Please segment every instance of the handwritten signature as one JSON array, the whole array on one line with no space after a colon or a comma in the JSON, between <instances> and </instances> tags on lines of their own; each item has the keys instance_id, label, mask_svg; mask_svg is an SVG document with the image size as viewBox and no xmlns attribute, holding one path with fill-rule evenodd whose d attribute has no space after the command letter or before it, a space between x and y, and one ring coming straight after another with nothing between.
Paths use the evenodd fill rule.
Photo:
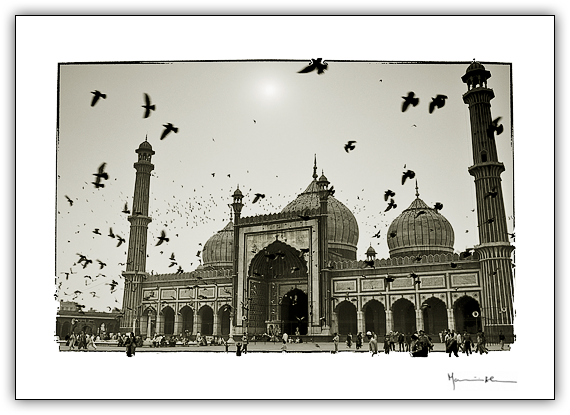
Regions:
<instances>
[{"instance_id":1,"label":"handwritten signature","mask_svg":"<svg viewBox=\"0 0 570 415\"><path fill-rule=\"evenodd\" d=\"M453 390L455 390L455 383L458 382L482 382L486 383L490 382L497 383L517 383L517 381L502 380L498 380L493 377L495 376L488 376L490 377L485 376L484 378L477 378L475 377L471 379L462 379L456 378L455 379L454 374L453 371L450 375L448 372L448 380L452 381L453 385Z\"/></svg>"}]
</instances>

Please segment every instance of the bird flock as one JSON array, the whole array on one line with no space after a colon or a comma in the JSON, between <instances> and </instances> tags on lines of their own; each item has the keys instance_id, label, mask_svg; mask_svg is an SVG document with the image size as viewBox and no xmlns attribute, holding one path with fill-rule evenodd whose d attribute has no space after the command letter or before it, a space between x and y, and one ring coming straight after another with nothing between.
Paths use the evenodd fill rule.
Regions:
<instances>
[{"instance_id":1,"label":"bird flock","mask_svg":"<svg viewBox=\"0 0 570 415\"><path fill-rule=\"evenodd\" d=\"M218 208L228 204L236 184L231 182L231 172L209 172L213 181L221 176L228 179L221 186L222 196L196 194L195 198L183 199L174 194L171 200L157 200L152 189L150 198L153 223L148 230L148 258L151 254L164 256L162 273L167 273L175 267L177 275L202 264L202 248L198 250L194 260L184 253L182 265L173 253L164 255L171 238L183 238L189 231L205 224L221 223L228 220L217 215ZM86 298L98 298L103 294L119 294L114 297L115 306L121 302L122 276L120 272L126 266L126 262L112 261L102 251L101 256L78 252L76 260L64 267L67 271L61 271L56 279L57 287L55 298L82 302ZM132 197L121 192L116 218L101 218L99 227L86 230L86 224L77 223L75 234L91 232L93 238L107 239L106 245L117 250L113 258L119 257L126 261L127 255L126 237L130 225L126 219L131 212ZM86 182L77 193L64 195L66 206L58 205L58 214L62 217L80 206L89 206L89 198L101 197L108 204L117 204L116 195L107 199L103 192L118 179L111 176L112 170L107 172L107 163L103 161L95 169L94 180ZM264 192L242 187L245 203L261 205L262 212L271 213L279 212L287 202L292 201L298 193ZM385 207L378 207L378 213L367 216L364 225L365 233L370 229L368 238L378 239L382 237L382 228L388 228L389 222L383 222L384 214L398 209L395 191L388 189L384 191ZM297 72L305 76L309 74L325 75L330 65L319 57ZM346 199L341 201L350 207L354 215L370 208L369 201L363 188L356 201ZM154 118L158 107L148 93L144 92L141 107L142 119ZM420 98L411 91L402 97L401 112L412 111L420 104ZM112 94L94 89L90 103L91 107L105 105L114 98ZM444 111L448 96L438 93L429 102L428 111L431 115L437 110ZM179 130L172 122L162 124L161 141L171 137L171 133L178 134ZM503 132L499 116L489 126L487 132L490 138ZM400 176L402 187L416 177L416 173L405 166ZM348 158L358 151L356 140L347 140L343 147ZM491 188L484 198L496 198L498 191ZM436 202L433 209L438 212L444 208L442 202ZM157 181L161 175L152 171L152 180ZM85 288L72 290L77 286L77 281L81 281ZM59 244L71 244L71 239L60 240ZM332 185L329 189L330 197L336 193ZM299 214L301 220L310 220L309 216ZM394 238L396 234L392 232L385 237ZM253 124L258 125L258 119L253 119ZM231 219L231 209L227 209L228 215ZM105 271L110 268L114 269L110 274ZM132 216L143 214L133 211ZM210 184L198 184L203 188ZM123 180L133 180L131 176ZM69 245L68 252L74 248ZM298 189L300 194L304 186ZM80 310L86 307L80 304ZM366 267L374 265L365 263ZM151 189L156 185L153 181Z\"/></svg>"}]
</instances>

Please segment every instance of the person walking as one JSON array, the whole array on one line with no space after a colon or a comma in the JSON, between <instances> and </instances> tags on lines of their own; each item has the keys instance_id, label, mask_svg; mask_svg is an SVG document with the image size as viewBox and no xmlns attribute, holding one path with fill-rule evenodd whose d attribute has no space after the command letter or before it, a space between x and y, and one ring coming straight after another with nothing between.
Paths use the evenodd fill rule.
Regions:
<instances>
[{"instance_id":1,"label":"person walking","mask_svg":"<svg viewBox=\"0 0 570 415\"><path fill-rule=\"evenodd\" d=\"M334 353L335 355L338 351L338 346L340 338L339 337L337 333L334 333L333 341L334 345Z\"/></svg>"},{"instance_id":2,"label":"person walking","mask_svg":"<svg viewBox=\"0 0 570 415\"><path fill-rule=\"evenodd\" d=\"M377 354L378 350L377 341L375 334L369 331L367 333L367 337L369 341L369 350L372 354L372 357Z\"/></svg>"},{"instance_id":3,"label":"person walking","mask_svg":"<svg viewBox=\"0 0 570 415\"><path fill-rule=\"evenodd\" d=\"M451 331L448 335L446 339L446 351L449 355L450 358L452 353L457 357L458 357L458 348L457 339L453 331Z\"/></svg>"},{"instance_id":4,"label":"person walking","mask_svg":"<svg viewBox=\"0 0 570 415\"><path fill-rule=\"evenodd\" d=\"M350 332L347 336L346 345L347 343L348 348L351 348L352 342L352 335Z\"/></svg>"},{"instance_id":5,"label":"person walking","mask_svg":"<svg viewBox=\"0 0 570 415\"><path fill-rule=\"evenodd\" d=\"M405 338L404 333L398 333L398 338L399 352L402 352L404 348L404 342Z\"/></svg>"},{"instance_id":6,"label":"person walking","mask_svg":"<svg viewBox=\"0 0 570 415\"><path fill-rule=\"evenodd\" d=\"M94 341L94 336L92 335L90 336L88 335L87 347L86 347L88 350L89 346L92 346L94 350L97 350L97 348Z\"/></svg>"},{"instance_id":7,"label":"person walking","mask_svg":"<svg viewBox=\"0 0 570 415\"><path fill-rule=\"evenodd\" d=\"M499 337L500 349L502 351L504 350L505 338L505 337L501 330L499 333Z\"/></svg>"},{"instance_id":8,"label":"person walking","mask_svg":"<svg viewBox=\"0 0 570 415\"><path fill-rule=\"evenodd\" d=\"M392 347L392 344L391 339L393 338L390 334L386 333L384 337L384 350L385 354L389 354L390 351Z\"/></svg>"},{"instance_id":9,"label":"person walking","mask_svg":"<svg viewBox=\"0 0 570 415\"><path fill-rule=\"evenodd\" d=\"M463 340L462 336L460 332L457 332L456 334L458 350L459 351L463 353L464 353L463 346Z\"/></svg>"},{"instance_id":10,"label":"person walking","mask_svg":"<svg viewBox=\"0 0 570 415\"><path fill-rule=\"evenodd\" d=\"M76 343L76 337L74 333L71 333L70 336L69 342L70 350L73 350Z\"/></svg>"},{"instance_id":11,"label":"person walking","mask_svg":"<svg viewBox=\"0 0 570 415\"><path fill-rule=\"evenodd\" d=\"M361 332L360 331L357 335L356 342L356 350L358 350L362 347L363 337Z\"/></svg>"},{"instance_id":12,"label":"person walking","mask_svg":"<svg viewBox=\"0 0 570 415\"><path fill-rule=\"evenodd\" d=\"M472 354L471 346L472 342L470 334L465 329L463 337L463 347L464 351L468 357L471 353Z\"/></svg>"},{"instance_id":13,"label":"person walking","mask_svg":"<svg viewBox=\"0 0 570 415\"><path fill-rule=\"evenodd\" d=\"M411 335L410 353L412 357L427 357L427 352L424 356L423 345L419 340L419 336L415 333Z\"/></svg>"},{"instance_id":14,"label":"person walking","mask_svg":"<svg viewBox=\"0 0 570 415\"><path fill-rule=\"evenodd\" d=\"M283 342L286 344L288 340L288 335L285 331L282 336Z\"/></svg>"}]
</instances>

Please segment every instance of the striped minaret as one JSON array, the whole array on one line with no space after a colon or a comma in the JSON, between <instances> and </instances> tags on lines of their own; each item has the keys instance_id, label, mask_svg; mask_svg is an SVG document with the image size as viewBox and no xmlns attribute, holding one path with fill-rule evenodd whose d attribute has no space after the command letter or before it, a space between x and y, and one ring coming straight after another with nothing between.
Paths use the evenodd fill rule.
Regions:
<instances>
[{"instance_id":1,"label":"striped minaret","mask_svg":"<svg viewBox=\"0 0 570 415\"><path fill-rule=\"evenodd\" d=\"M500 176L505 169L503 163L499 162L495 140L496 133L488 129L492 125L491 106L490 102L494 97L494 91L486 86L491 74L481 63L473 62L462 77L462 81L467 84L468 90L463 96L463 100L469 106L474 164L467 170L474 178L476 191L479 243L475 248L481 263L482 294L481 315L486 337L492 341L496 340L500 330L507 337L507 341L513 341L513 319L514 315L513 296L513 276L511 258L514 247L510 246Z\"/></svg>"},{"instance_id":2,"label":"striped minaret","mask_svg":"<svg viewBox=\"0 0 570 415\"><path fill-rule=\"evenodd\" d=\"M150 176L154 166L151 162L151 158L155 153L146 139L135 151L138 155L138 160L134 165L136 172L132 210L128 219L131 224L128 249L126 271L122 272L125 282L123 301L123 316L121 320L121 332L127 332L134 331L136 335L140 333L140 312L139 308L142 303L142 280L146 275L147 225L153 220L148 216L149 202Z\"/></svg>"}]
</instances>

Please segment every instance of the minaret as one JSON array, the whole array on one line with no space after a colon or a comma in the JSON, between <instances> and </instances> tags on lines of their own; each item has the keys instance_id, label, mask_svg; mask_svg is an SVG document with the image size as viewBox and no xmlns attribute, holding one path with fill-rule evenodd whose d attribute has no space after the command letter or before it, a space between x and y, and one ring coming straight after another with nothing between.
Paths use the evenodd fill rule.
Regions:
<instances>
[{"instance_id":1,"label":"minaret","mask_svg":"<svg viewBox=\"0 0 570 415\"><path fill-rule=\"evenodd\" d=\"M146 138L135 151L138 155L138 160L134 165L136 172L132 210L128 219L131 224L128 249L126 270L122 274L125 280L125 286L123 300L123 316L121 320L121 332L135 331L135 335L140 329L136 323L139 319L139 308L142 303L142 279L146 277L146 257L148 224L153 220L148 216L149 202L150 176L154 166L151 162L151 158L155 153Z\"/></svg>"},{"instance_id":2,"label":"minaret","mask_svg":"<svg viewBox=\"0 0 570 415\"><path fill-rule=\"evenodd\" d=\"M481 266L482 292L481 316L487 338L496 340L500 330L507 337L507 341L513 341L513 320L514 316L513 295L513 276L511 262L511 254L514 249L509 243L500 174L505 170L503 163L499 162L495 140L495 133L489 131L492 121L490 101L494 98L494 91L487 87L487 80L491 77L491 73L485 69L483 65L477 62L473 62L462 77L462 81L467 84L468 90L463 96L464 102L469 105L473 156L474 164L467 170L474 177L476 192L478 225L479 231L479 244L474 248L479 255Z\"/></svg>"},{"instance_id":3,"label":"minaret","mask_svg":"<svg viewBox=\"0 0 570 415\"><path fill-rule=\"evenodd\" d=\"M330 325L332 315L332 311L330 301L327 301L327 290L331 290L330 283L330 271L328 261L328 199L330 194L328 187L330 183L323 172L317 183L319 195L320 207L320 214L318 219L319 227L318 259L320 276L319 282L320 300L320 314L319 318L325 318L326 324L321 333L329 334ZM313 176L316 178L316 158Z\"/></svg>"},{"instance_id":4,"label":"minaret","mask_svg":"<svg viewBox=\"0 0 570 415\"><path fill-rule=\"evenodd\" d=\"M232 296L232 309L230 315L230 333L228 343L233 344L234 327L238 325L236 319L236 312L238 304L238 269L239 247L240 240L239 237L239 228L241 213L243 206L243 195L238 185L233 195L233 203L231 204L234 214L234 238L233 245L234 249L232 285L233 289Z\"/></svg>"}]
</instances>

